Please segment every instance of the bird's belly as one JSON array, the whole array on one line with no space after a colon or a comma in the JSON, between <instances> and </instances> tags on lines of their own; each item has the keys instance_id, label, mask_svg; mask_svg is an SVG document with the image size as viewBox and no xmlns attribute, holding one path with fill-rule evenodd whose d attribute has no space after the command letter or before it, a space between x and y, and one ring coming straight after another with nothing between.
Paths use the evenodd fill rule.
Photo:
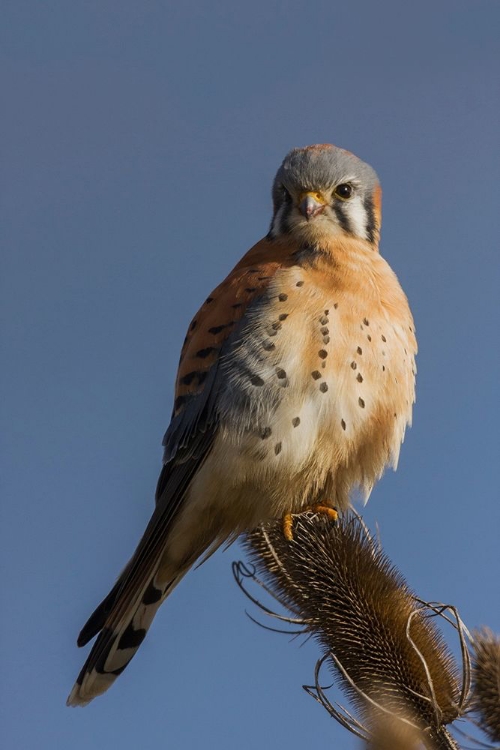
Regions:
<instances>
[{"instance_id":1,"label":"bird's belly","mask_svg":"<svg viewBox=\"0 0 500 750\"><path fill-rule=\"evenodd\" d=\"M388 462L396 461L413 400L411 364L405 365L403 347L395 333L387 330L387 322L373 318L367 326L360 317L338 313L335 300L321 301L311 312L299 314L289 307L290 313L275 311L253 321L231 359L226 360L227 384L222 404L223 419L213 448L196 482L206 501L212 496L215 513L219 510L233 528L250 528L265 519L300 510L319 499L341 509L348 505L351 491L356 485L367 496Z\"/></svg>"}]
</instances>

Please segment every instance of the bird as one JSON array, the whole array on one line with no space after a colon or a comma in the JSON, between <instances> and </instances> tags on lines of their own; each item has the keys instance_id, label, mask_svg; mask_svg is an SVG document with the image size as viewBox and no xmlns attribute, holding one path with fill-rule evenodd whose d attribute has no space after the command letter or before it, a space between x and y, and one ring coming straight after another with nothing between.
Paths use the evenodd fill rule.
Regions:
<instances>
[{"instance_id":1,"label":"bird","mask_svg":"<svg viewBox=\"0 0 500 750\"><path fill-rule=\"evenodd\" d=\"M417 348L413 319L407 298L393 270L380 254L381 189L375 170L352 153L329 143L291 149L281 164L272 183L272 219L268 233L248 251L208 297L190 323L180 356L171 421L165 434L163 464L157 485L154 511L136 550L109 593L84 625L77 642L80 647L98 636L69 696L68 706L84 705L107 690L136 654L158 609L189 570L221 546L265 523L281 518L286 539L292 544L294 516L312 510L335 517L349 509L354 493L360 492L365 500L387 466L396 468L405 430L411 422L415 391L415 359Z\"/></svg>"}]
</instances>

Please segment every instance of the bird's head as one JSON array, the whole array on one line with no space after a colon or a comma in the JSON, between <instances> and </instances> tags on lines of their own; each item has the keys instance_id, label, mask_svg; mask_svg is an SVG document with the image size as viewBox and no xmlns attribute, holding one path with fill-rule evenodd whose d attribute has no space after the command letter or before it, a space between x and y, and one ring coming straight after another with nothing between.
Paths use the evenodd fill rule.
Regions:
<instances>
[{"instance_id":1,"label":"bird's head","mask_svg":"<svg viewBox=\"0 0 500 750\"><path fill-rule=\"evenodd\" d=\"M376 173L370 166L351 153L335 146L326 144L294 149L287 154L276 175L272 192L274 209L269 238L276 238L291 234L296 236L301 242L312 243L342 235L365 240L377 248L381 221L381 190Z\"/></svg>"}]
</instances>

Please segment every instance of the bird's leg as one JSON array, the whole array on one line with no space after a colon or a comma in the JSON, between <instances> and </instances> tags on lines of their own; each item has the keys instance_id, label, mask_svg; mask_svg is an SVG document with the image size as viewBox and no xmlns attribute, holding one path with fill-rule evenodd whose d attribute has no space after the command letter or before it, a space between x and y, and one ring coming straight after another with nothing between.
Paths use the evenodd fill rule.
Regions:
<instances>
[{"instance_id":1,"label":"bird's leg","mask_svg":"<svg viewBox=\"0 0 500 750\"><path fill-rule=\"evenodd\" d=\"M287 541L293 541L293 515L299 515L310 512L319 513L327 516L331 521L336 522L338 519L338 513L336 509L324 504L314 504L303 509L300 513L296 514L288 513L284 515L282 520L283 526L283 533Z\"/></svg>"}]
</instances>

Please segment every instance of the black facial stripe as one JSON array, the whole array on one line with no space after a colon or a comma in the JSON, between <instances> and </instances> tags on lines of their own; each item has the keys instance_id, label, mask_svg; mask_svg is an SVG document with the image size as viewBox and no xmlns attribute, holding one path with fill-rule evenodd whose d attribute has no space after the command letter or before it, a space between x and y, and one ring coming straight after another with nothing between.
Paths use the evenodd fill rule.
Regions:
<instances>
[{"instance_id":1,"label":"black facial stripe","mask_svg":"<svg viewBox=\"0 0 500 750\"><path fill-rule=\"evenodd\" d=\"M275 183L273 190L273 201L274 211L268 236L271 238L276 234L289 233L289 228L286 223L286 218L293 203L291 195L283 184ZM283 209L281 217L280 215L279 226L274 226L279 212Z\"/></svg>"},{"instance_id":2,"label":"black facial stripe","mask_svg":"<svg viewBox=\"0 0 500 750\"><path fill-rule=\"evenodd\" d=\"M286 194L284 197L280 196L281 200L277 203L275 213L273 217L268 237L272 239L274 236L290 234L292 230L289 219L294 207L290 195ZM370 243L375 243L377 236L377 229L373 201L371 196L366 196L363 203L363 207L366 215L365 236ZM331 207L335 214L338 223L345 232L352 235L355 234L348 212L346 208L347 201L334 200Z\"/></svg>"},{"instance_id":3,"label":"black facial stripe","mask_svg":"<svg viewBox=\"0 0 500 750\"><path fill-rule=\"evenodd\" d=\"M290 233L291 229L288 223L288 218L292 205L290 200L288 207L286 201L282 201L277 207L272 219L270 229L268 235L270 239L277 236Z\"/></svg>"},{"instance_id":4,"label":"black facial stripe","mask_svg":"<svg viewBox=\"0 0 500 750\"><path fill-rule=\"evenodd\" d=\"M291 231L289 220L290 215L293 209L291 201L282 204L283 210L280 219L280 223L279 230L281 234L289 234Z\"/></svg>"},{"instance_id":5,"label":"black facial stripe","mask_svg":"<svg viewBox=\"0 0 500 750\"><path fill-rule=\"evenodd\" d=\"M372 198L368 195L365 199L364 203L364 207L366 214L367 221L366 224L366 232L367 238L370 243L374 243L376 236L376 227L374 207Z\"/></svg>"},{"instance_id":6,"label":"black facial stripe","mask_svg":"<svg viewBox=\"0 0 500 750\"><path fill-rule=\"evenodd\" d=\"M335 213L338 222L344 231L352 235L352 229L350 225L349 219L344 210L344 204L334 200L332 207Z\"/></svg>"}]
</instances>

